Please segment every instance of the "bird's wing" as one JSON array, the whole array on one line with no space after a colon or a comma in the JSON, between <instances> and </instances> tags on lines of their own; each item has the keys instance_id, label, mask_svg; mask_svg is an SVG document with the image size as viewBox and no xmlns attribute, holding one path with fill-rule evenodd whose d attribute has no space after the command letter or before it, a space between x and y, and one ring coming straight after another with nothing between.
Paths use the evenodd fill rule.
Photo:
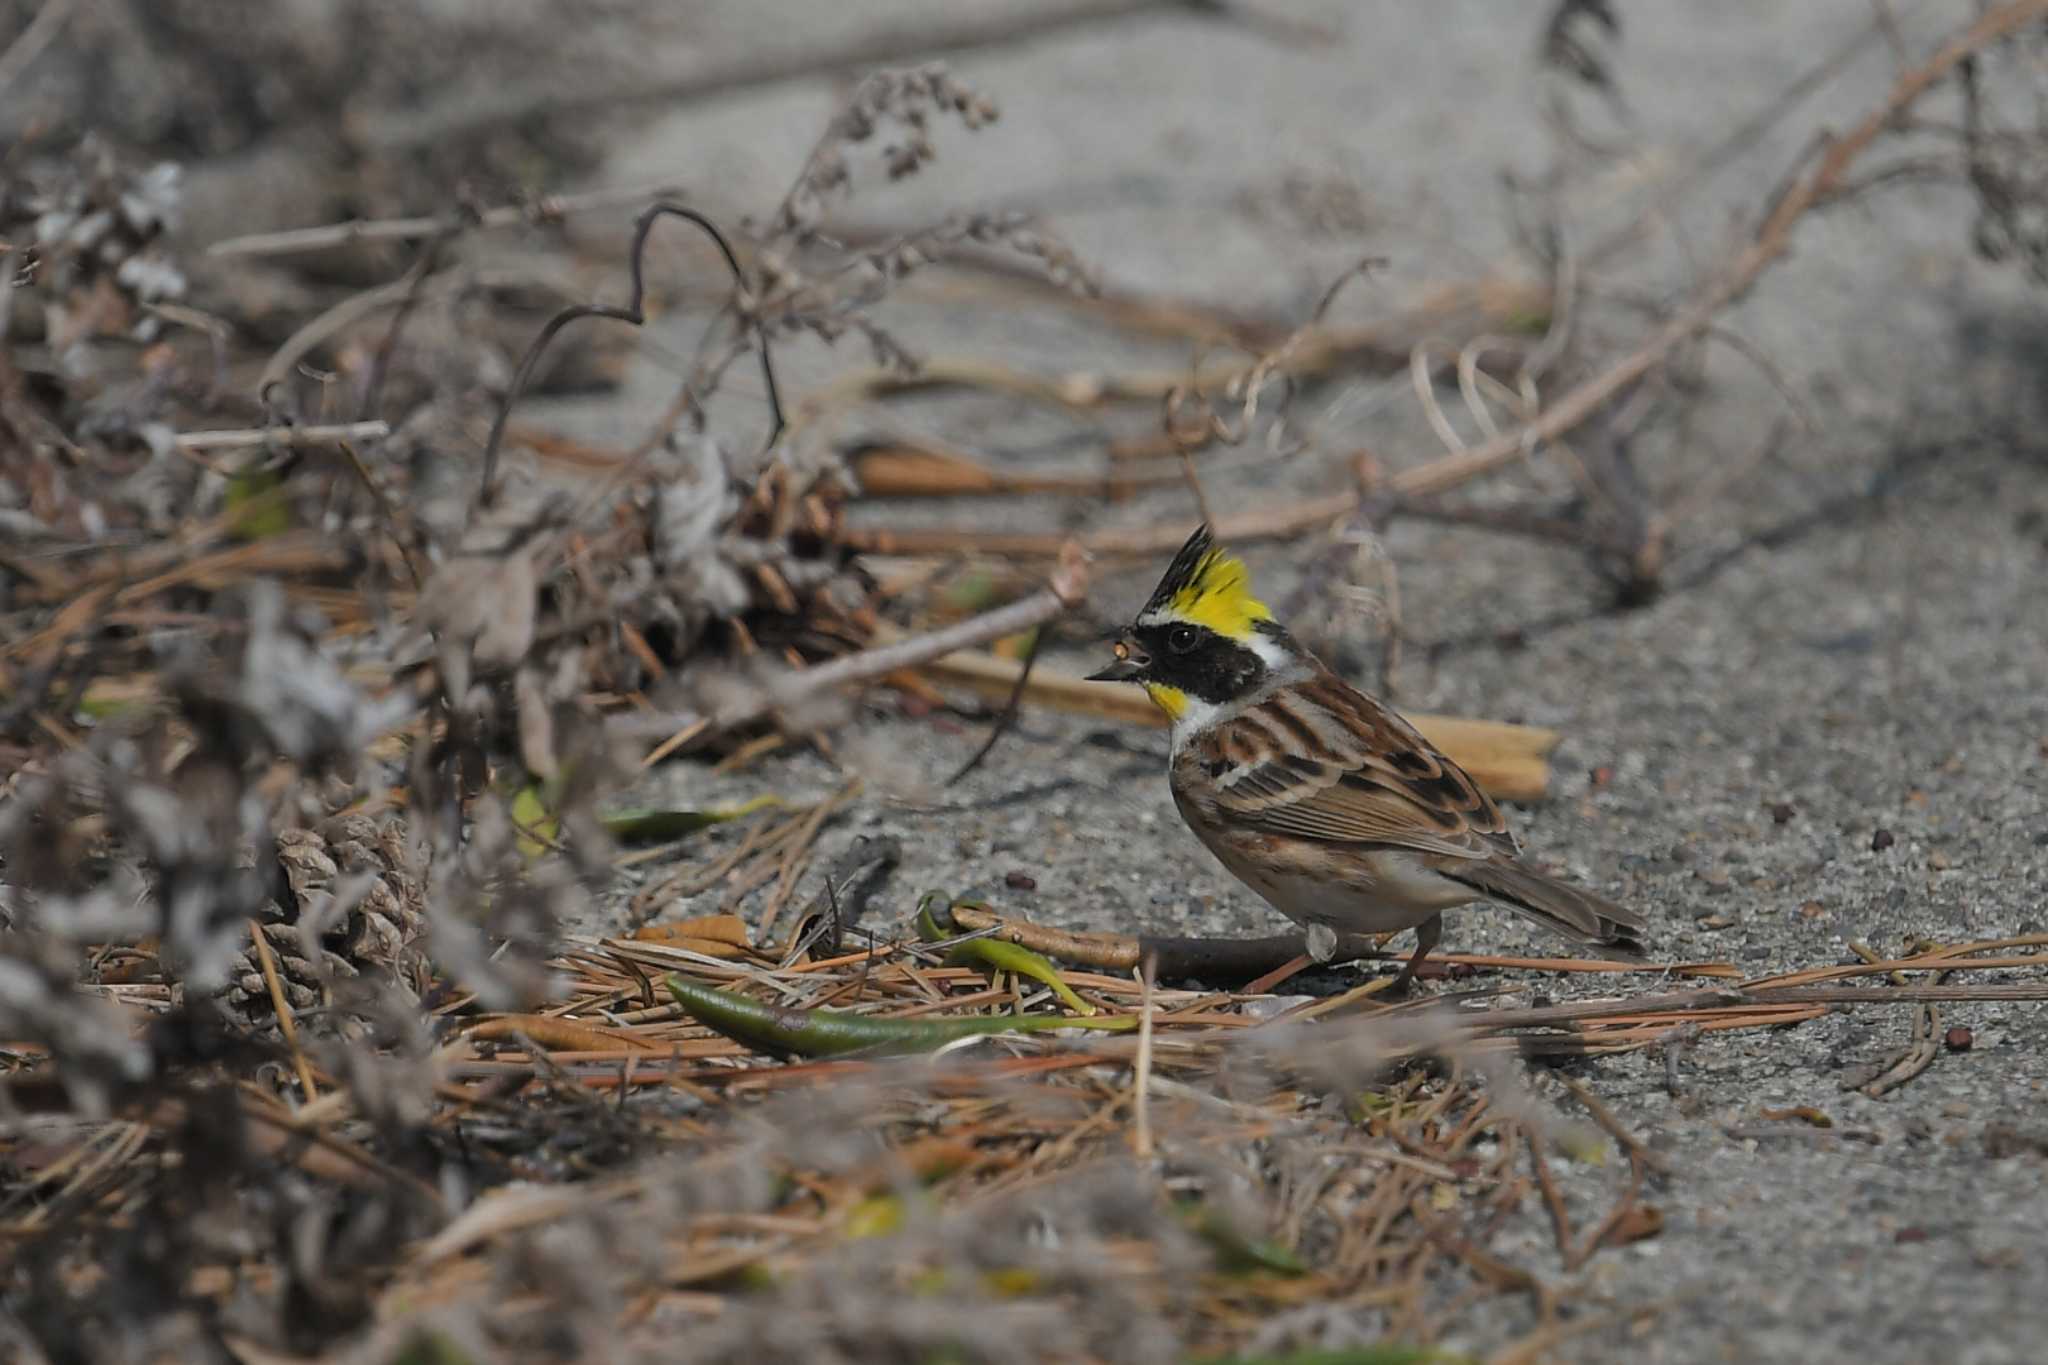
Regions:
<instances>
[{"instance_id":1,"label":"bird's wing","mask_svg":"<svg viewBox=\"0 0 2048 1365\"><path fill-rule=\"evenodd\" d=\"M1322 841L1370 844L1473 859L1517 851L1500 810L1459 766L1430 746L1412 726L1330 673L1276 691L1192 740L1184 760L1198 764L1211 782L1204 787L1221 817L1242 828Z\"/></svg>"}]
</instances>

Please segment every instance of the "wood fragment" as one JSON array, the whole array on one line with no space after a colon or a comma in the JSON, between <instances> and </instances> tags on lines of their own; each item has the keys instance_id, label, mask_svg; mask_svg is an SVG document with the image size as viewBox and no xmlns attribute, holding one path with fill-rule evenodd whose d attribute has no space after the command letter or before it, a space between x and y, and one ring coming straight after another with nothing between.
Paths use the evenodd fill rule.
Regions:
<instances>
[{"instance_id":1,"label":"wood fragment","mask_svg":"<svg viewBox=\"0 0 2048 1365\"><path fill-rule=\"evenodd\" d=\"M1403 713L1429 741L1462 766L1495 799L1534 802L1547 797L1550 777L1547 756L1562 739L1558 731L1542 727L1423 713ZM1166 718L1136 689L1089 682L1080 676L1040 662L1023 694L1025 702L1072 714L1096 715L1123 723L1163 729ZM989 654L966 651L949 653L920 666L922 671L937 682L965 687L990 700L1002 701L1016 682L1022 664Z\"/></svg>"}]
</instances>

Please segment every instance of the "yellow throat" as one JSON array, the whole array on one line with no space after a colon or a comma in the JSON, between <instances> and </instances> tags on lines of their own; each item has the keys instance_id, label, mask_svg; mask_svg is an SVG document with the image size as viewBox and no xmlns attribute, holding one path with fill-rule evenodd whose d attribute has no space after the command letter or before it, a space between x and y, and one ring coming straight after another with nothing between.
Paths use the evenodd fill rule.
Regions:
<instances>
[{"instance_id":1,"label":"yellow throat","mask_svg":"<svg viewBox=\"0 0 2048 1365\"><path fill-rule=\"evenodd\" d=\"M1188 695L1182 690L1162 683L1148 681L1141 684L1150 698L1171 720L1177 720L1187 711Z\"/></svg>"},{"instance_id":2,"label":"yellow throat","mask_svg":"<svg viewBox=\"0 0 2048 1365\"><path fill-rule=\"evenodd\" d=\"M1249 573L1242 559L1215 546L1209 526L1199 526L1175 556L1137 620L1140 627L1182 623L1200 627L1239 645L1252 641L1260 624L1274 619L1271 610L1252 593ZM1143 682L1151 701L1176 723L1190 710L1191 698L1183 689L1162 682Z\"/></svg>"}]
</instances>

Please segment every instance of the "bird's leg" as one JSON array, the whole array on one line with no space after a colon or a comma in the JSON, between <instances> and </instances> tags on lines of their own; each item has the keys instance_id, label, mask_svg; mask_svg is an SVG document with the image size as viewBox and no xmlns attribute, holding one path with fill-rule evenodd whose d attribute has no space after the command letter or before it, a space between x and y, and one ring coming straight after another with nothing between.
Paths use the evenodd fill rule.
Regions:
<instances>
[{"instance_id":1,"label":"bird's leg","mask_svg":"<svg viewBox=\"0 0 2048 1365\"><path fill-rule=\"evenodd\" d=\"M1419 964L1440 940L1442 928L1442 918L1440 912L1416 926L1417 947L1395 980L1389 991L1393 994L1405 994L1413 981Z\"/></svg>"}]
</instances>

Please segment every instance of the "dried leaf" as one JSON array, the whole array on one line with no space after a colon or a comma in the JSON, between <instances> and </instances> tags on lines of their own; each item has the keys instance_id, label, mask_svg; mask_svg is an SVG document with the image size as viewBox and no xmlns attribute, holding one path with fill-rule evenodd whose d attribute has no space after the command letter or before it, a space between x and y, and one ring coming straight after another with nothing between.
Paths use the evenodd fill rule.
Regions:
<instances>
[{"instance_id":1,"label":"dried leaf","mask_svg":"<svg viewBox=\"0 0 2048 1365\"><path fill-rule=\"evenodd\" d=\"M751 946L744 919L734 914L721 914L667 924L644 925L630 935L636 941L661 943L720 958L738 957Z\"/></svg>"},{"instance_id":2,"label":"dried leaf","mask_svg":"<svg viewBox=\"0 0 2048 1365\"><path fill-rule=\"evenodd\" d=\"M1619 1247L1657 1235L1663 1230L1664 1220L1661 1210L1654 1206L1638 1204L1630 1207L1610 1226L1603 1239L1604 1245Z\"/></svg>"},{"instance_id":3,"label":"dried leaf","mask_svg":"<svg viewBox=\"0 0 2048 1365\"><path fill-rule=\"evenodd\" d=\"M1834 1127L1834 1121L1827 1113L1813 1106L1794 1106L1781 1108L1764 1108L1760 1110L1761 1117L1773 1121L1798 1120L1817 1128L1826 1129Z\"/></svg>"}]
</instances>

